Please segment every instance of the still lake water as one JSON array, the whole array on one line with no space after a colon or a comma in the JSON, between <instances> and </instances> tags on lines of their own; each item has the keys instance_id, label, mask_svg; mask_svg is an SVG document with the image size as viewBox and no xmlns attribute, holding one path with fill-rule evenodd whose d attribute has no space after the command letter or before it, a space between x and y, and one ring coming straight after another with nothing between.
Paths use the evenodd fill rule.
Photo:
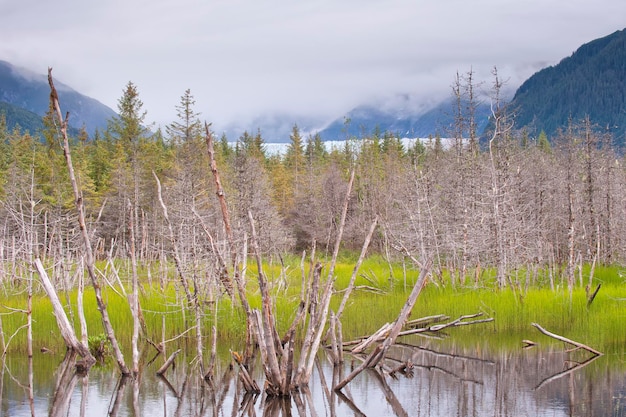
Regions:
<instances>
[{"instance_id":1,"label":"still lake water","mask_svg":"<svg viewBox=\"0 0 626 417\"><path fill-rule=\"evenodd\" d=\"M94 367L86 377L75 376L73 372L63 373L62 355L45 355L38 352L33 362L33 404L28 400L29 366L27 359L11 357L6 359L0 389L2 395L1 416L150 416L430 416L626 416L626 366L624 354L599 356L591 359L584 351L570 352L560 343L528 349L494 350L485 345L466 346L435 340L420 341L420 346L408 345L396 346L389 356L398 360L397 364L411 360L413 367L409 375L384 376L376 370L368 370L360 374L337 395L330 387L361 362L347 355L343 366L334 368L325 354L321 353L310 387L289 399L269 401L262 395L256 397L246 396L237 386L236 369L231 371L226 363L220 367L212 384L203 381L196 370L179 357L176 367L168 370L164 379L154 374L162 362L162 358L144 369L138 378L121 380L116 367ZM258 365L253 375L261 387L263 377Z\"/></svg>"}]
</instances>

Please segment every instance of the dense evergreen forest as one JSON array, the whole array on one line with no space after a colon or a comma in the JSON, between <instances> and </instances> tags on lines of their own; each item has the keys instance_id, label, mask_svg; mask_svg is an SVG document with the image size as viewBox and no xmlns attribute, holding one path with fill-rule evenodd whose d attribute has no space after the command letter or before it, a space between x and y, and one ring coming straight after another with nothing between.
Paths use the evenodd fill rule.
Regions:
<instances>
[{"instance_id":1,"label":"dense evergreen forest","mask_svg":"<svg viewBox=\"0 0 626 417\"><path fill-rule=\"evenodd\" d=\"M523 83L517 91L512 103L516 109L518 125L527 127L531 131L544 131L551 137L571 119L581 119L588 116L596 124L614 136L614 142L622 147L626 142L626 85L623 80L626 75L626 30L620 30L602 38L596 39L581 46L571 56L564 59L557 65L546 68L536 73Z\"/></svg>"},{"instance_id":2,"label":"dense evergreen forest","mask_svg":"<svg viewBox=\"0 0 626 417\"><path fill-rule=\"evenodd\" d=\"M452 146L443 146L438 138L408 147L390 133L346 141L341 149L328 150L318 136L304 137L295 125L284 155L267 155L261 132L244 134L233 144L224 137L215 139L215 159L230 212L233 239L242 242L249 238L248 210L254 217L262 253L301 252L316 242L318 251L330 249L336 236L343 199L352 170L354 179L342 247L358 252L375 218L378 224L371 248L389 258L408 257L421 262L432 257L435 271L447 269L456 273L460 280L479 278L482 271L493 268L501 285L507 285L518 270L536 271L546 267L573 280L581 263L616 263L626 259L626 172L623 158L608 145L611 139L594 131L592 120L573 121L549 141L543 134L535 140L514 129L512 113L498 99L501 84L495 76L492 99L492 124L483 148L479 146L471 111L458 109L457 132L470 132L469 137L457 136ZM99 259L136 257L141 262L172 259L174 245L188 268L215 263L216 256L225 248L226 235L205 139L211 128L200 120L190 89L180 99L174 120L164 131L150 132L143 124L146 115L135 84L128 83L118 103L119 117L111 120L107 129L88 141L84 132L73 137L72 155L95 253ZM34 256L61 261L78 259L82 252L72 191L52 112L44 120L44 141L0 122L0 220L0 255L4 261L29 260ZM457 98L472 86L458 84ZM167 207L169 219L164 218L163 207ZM156 179L163 185L160 194Z\"/></svg>"}]
</instances>

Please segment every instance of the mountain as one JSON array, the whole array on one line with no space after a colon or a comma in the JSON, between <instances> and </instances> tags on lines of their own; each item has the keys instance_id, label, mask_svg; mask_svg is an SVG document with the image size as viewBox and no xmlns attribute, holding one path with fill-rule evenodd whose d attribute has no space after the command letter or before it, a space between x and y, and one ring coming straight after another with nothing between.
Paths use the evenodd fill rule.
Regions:
<instances>
[{"instance_id":1,"label":"mountain","mask_svg":"<svg viewBox=\"0 0 626 417\"><path fill-rule=\"evenodd\" d=\"M22 131L28 131L33 133L33 134L43 129L43 120L40 116L32 112L8 103L0 101L0 114L5 116L7 131L11 131L19 126Z\"/></svg>"},{"instance_id":2,"label":"mountain","mask_svg":"<svg viewBox=\"0 0 626 417\"><path fill-rule=\"evenodd\" d=\"M32 119L32 114L43 116L48 111L50 90L48 83L47 76L16 67L9 63L0 60L0 103L4 103L0 109L4 109L7 120L7 125L15 125L16 113L19 113L20 127L35 134L40 126L36 121ZM69 87L55 80L55 86L58 92L63 112L69 112L69 125L78 129L84 126L91 137L96 130L103 131L107 126L107 121L116 115L113 110L94 99L81 94ZM28 115L15 109L19 109L32 113ZM21 124L30 121L27 127Z\"/></svg>"},{"instance_id":3,"label":"mountain","mask_svg":"<svg viewBox=\"0 0 626 417\"><path fill-rule=\"evenodd\" d=\"M551 137L561 128L566 127L570 119L577 123L587 117L601 129L612 133L617 143L624 143L626 132L626 29L582 45L573 54L556 65L543 69L532 76L519 87L511 103L511 108L515 111L517 128L527 127L533 132L538 133L543 130Z\"/></svg>"},{"instance_id":4,"label":"mountain","mask_svg":"<svg viewBox=\"0 0 626 417\"><path fill-rule=\"evenodd\" d=\"M448 99L434 105L426 103L419 106L406 106L403 99L398 105L387 106L363 105L352 110L344 118L335 120L318 132L323 140L340 140L349 137L363 138L376 133L389 132L404 137L413 138L435 136L446 137L451 136L454 122L454 99ZM477 133L481 132L487 124L490 111L489 106L481 103L476 106L475 119L477 126Z\"/></svg>"}]
</instances>

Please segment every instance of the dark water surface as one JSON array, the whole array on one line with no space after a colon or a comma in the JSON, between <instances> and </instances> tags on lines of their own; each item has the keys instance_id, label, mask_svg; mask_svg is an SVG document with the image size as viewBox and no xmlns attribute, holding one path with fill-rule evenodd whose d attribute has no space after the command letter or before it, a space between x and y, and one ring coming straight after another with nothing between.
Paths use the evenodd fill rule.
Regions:
<instances>
[{"instance_id":1,"label":"dark water surface","mask_svg":"<svg viewBox=\"0 0 626 417\"><path fill-rule=\"evenodd\" d=\"M155 372L162 363L162 358L145 368L138 378L121 380L116 367L94 367L86 377L75 376L72 371L63 373L62 355L38 354L33 361L33 396L32 407L28 396L29 364L27 359L11 357L6 359L2 377L0 415L5 416L150 416L395 416L626 416L626 366L624 356L608 355L593 357L585 352L569 352L560 344L529 349L491 350L484 346L461 347L435 341L426 341L420 347L407 345L394 347L390 356L398 360L386 362L391 367L409 361L414 365L408 375L398 374L394 377L376 370L368 370L360 374L339 393L334 393L331 387L361 362L347 355L343 367L334 368L326 356L321 353L310 387L288 399L271 401L263 396L247 396L237 386L237 369L231 370L227 364L221 364L212 383L203 382L194 366L189 366L181 357L175 368L168 370L164 378L157 377ZM253 376L262 387L261 367L257 366Z\"/></svg>"}]
</instances>

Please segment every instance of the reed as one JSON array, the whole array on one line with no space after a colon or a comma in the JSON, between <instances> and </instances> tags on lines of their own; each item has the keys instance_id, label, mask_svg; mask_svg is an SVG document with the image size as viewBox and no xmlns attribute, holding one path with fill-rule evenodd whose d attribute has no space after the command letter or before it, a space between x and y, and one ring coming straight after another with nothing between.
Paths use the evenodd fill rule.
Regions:
<instances>
[{"instance_id":1,"label":"reed","mask_svg":"<svg viewBox=\"0 0 626 417\"><path fill-rule=\"evenodd\" d=\"M621 267L596 267L592 286L603 285L592 305L587 306L587 294L578 281L571 294L561 281L553 291L540 273L529 287L514 286L498 289L489 271L485 271L479 285L469 278L463 285L446 271L426 285L412 313L412 319L440 313L455 318L462 315L480 312L495 319L493 323L450 330L464 339L493 340L507 344L520 344L522 339L538 339L542 337L529 325L534 321L546 328L609 353L622 352L626 341L624 330L626 288ZM418 270L404 268L398 262L390 266L382 257L375 256L365 259L356 282L356 286L342 317L344 340L370 334L386 322L395 320L418 276ZM163 339L174 339L192 326L192 318L177 284L169 280L165 286L156 278L159 268L154 266L151 274L142 269L143 290L140 299L145 327L144 337L158 343ZM292 322L299 302L302 274L299 267L300 259L294 256L283 259L286 269L278 262L270 262L263 268L270 284L277 313L276 318L279 332L284 332ZM15 333L9 345L9 352L26 352L26 331L18 329L26 323L26 314L15 311L26 307L26 294L17 292L3 294L0 300L0 316L5 342ZM60 351L63 347L49 301L43 293L36 293L33 302L33 330L35 347ZM243 344L245 336L245 315L237 303L223 297L218 304L217 322L219 343L237 349ZM103 293L117 338L123 346L130 346L132 319L127 299L106 287ZM344 254L335 268L337 279L335 287L337 292L330 307L336 309L353 270L354 258ZM86 319L90 335L100 335L102 327L93 292L87 289L84 298ZM251 263L247 272L249 301L253 308L259 308L261 303L256 280L256 270ZM66 310L77 331L76 294L72 291L59 297L67 303ZM209 330L213 323L213 302L207 298L203 323ZM171 342L170 350L191 344L190 334ZM588 283L589 266L583 268L584 286ZM120 264L120 274L125 272L124 265Z\"/></svg>"}]
</instances>

